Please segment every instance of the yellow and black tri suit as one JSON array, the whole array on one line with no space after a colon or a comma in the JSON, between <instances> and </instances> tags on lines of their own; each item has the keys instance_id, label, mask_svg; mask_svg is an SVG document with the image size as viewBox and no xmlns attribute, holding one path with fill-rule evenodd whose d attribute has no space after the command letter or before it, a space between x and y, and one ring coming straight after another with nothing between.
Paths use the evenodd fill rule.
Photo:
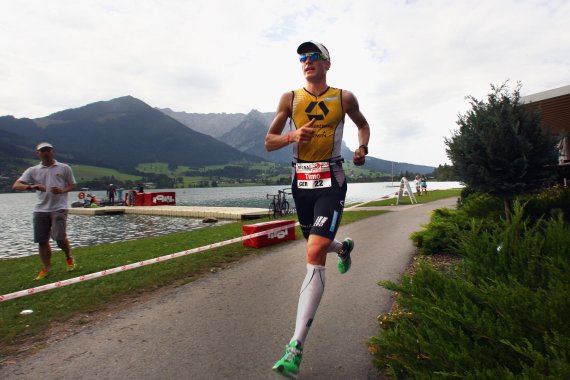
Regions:
<instances>
[{"instance_id":1,"label":"yellow and black tri suit","mask_svg":"<svg viewBox=\"0 0 570 380\"><path fill-rule=\"evenodd\" d=\"M303 144L294 143L293 148L294 162L330 162L332 182L330 187L319 189L299 189L296 172L294 174L292 184L292 191L295 202L299 220L305 238L312 234L334 239L341 219L347 187L345 176L341 162L341 150L345 115L342 103L342 90L330 86L324 93L317 95L311 93L304 88L293 91L293 95L291 111L291 125L296 129L300 128L311 120L315 119L313 126L315 132L310 142Z\"/></svg>"},{"instance_id":2,"label":"yellow and black tri suit","mask_svg":"<svg viewBox=\"0 0 570 380\"><path fill-rule=\"evenodd\" d=\"M342 90L340 89L329 87L322 95L314 95L305 89L301 88L293 92L292 109L292 121L295 128L298 129L311 120L315 119L313 126L315 133L312 140L309 144L294 145L294 156L296 160L303 162L330 161L336 159L340 159L344 122L344 113L342 105Z\"/></svg>"}]
</instances>

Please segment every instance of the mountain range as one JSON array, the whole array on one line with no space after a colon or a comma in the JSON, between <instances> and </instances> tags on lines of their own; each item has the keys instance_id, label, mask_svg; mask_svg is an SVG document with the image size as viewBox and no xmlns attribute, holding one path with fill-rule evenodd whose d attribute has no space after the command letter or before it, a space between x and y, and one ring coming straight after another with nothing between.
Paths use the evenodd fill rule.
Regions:
<instances>
[{"instance_id":1,"label":"mountain range","mask_svg":"<svg viewBox=\"0 0 570 380\"><path fill-rule=\"evenodd\" d=\"M261 161L259 157L248 155L210 136L197 132L130 95L108 101L97 102L75 109L66 110L38 119L17 119L10 116L0 117L0 129L3 133L3 138L10 140L8 133L19 135L27 140L25 147L20 145L21 141L12 140L16 146L29 150L39 141L49 141L57 148L58 156L63 155L68 162L87 164L117 169L123 171L132 171L139 163L152 162L166 162L170 164L197 167L206 165L225 164L229 162L245 160L252 162Z\"/></svg>"},{"instance_id":2,"label":"mountain range","mask_svg":"<svg viewBox=\"0 0 570 380\"><path fill-rule=\"evenodd\" d=\"M193 114L165 109L157 109L131 96L127 96L105 101L96 102L77 108L60 111L45 117L35 119L0 116L0 161L34 158L34 145L41 141L50 141L56 148L59 159L66 162L111 168L131 173L139 163L159 162L196 167L233 163L241 161L255 162L266 161L286 163L291 161L291 149L284 149L269 153L264 149L264 138L274 114L253 110L247 114ZM389 173L393 162L369 157L366 168ZM428 166L397 163L397 170L429 174L435 168ZM349 160L352 153L345 145L342 155Z\"/></svg>"},{"instance_id":3,"label":"mountain range","mask_svg":"<svg viewBox=\"0 0 570 380\"><path fill-rule=\"evenodd\" d=\"M254 109L248 114L206 114L191 114L183 112L176 112L169 109L159 109L164 113L174 118L189 127L198 129L243 152L262 158L266 161L282 163L291 162L292 149L283 149L271 152L266 151L263 144L268 127L274 116L274 112L260 112ZM405 172L425 174L431 173L435 168L430 166L390 161L368 156L366 161L365 168L386 173L396 173ZM345 160L351 160L353 153L343 141L341 153ZM209 128L197 127L199 123L210 126Z\"/></svg>"}]
</instances>

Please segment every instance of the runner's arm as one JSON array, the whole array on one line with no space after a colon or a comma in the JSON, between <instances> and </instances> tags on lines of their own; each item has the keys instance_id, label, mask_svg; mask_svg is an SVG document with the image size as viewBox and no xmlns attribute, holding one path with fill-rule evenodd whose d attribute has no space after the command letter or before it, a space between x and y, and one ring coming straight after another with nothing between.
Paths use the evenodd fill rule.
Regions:
<instances>
[{"instance_id":1,"label":"runner's arm","mask_svg":"<svg viewBox=\"0 0 570 380\"><path fill-rule=\"evenodd\" d=\"M281 134L285 126L287 119L291 113L292 92L287 92L281 96L275 116L270 126L265 139L265 147L267 151L274 151L288 145L292 142L292 131L284 135Z\"/></svg>"},{"instance_id":2,"label":"runner's arm","mask_svg":"<svg viewBox=\"0 0 570 380\"><path fill-rule=\"evenodd\" d=\"M291 106L293 98L293 92L289 92L282 95L278 107L275 117L269 128L265 141L265 147L267 151L271 151L276 150L295 142L302 144L307 143L311 140L314 134L314 130L312 127L316 119L312 119L301 127L287 133L283 135L281 134L285 126L287 119L291 115L292 111Z\"/></svg>"},{"instance_id":3,"label":"runner's arm","mask_svg":"<svg viewBox=\"0 0 570 380\"><path fill-rule=\"evenodd\" d=\"M357 127L358 131L359 148L355 149L353 160L354 164L359 166L365 163L365 149L359 147L363 145L368 146L370 135L370 128L366 119L360 110L358 102L354 94L345 90L343 93L343 105L347 114Z\"/></svg>"}]
</instances>

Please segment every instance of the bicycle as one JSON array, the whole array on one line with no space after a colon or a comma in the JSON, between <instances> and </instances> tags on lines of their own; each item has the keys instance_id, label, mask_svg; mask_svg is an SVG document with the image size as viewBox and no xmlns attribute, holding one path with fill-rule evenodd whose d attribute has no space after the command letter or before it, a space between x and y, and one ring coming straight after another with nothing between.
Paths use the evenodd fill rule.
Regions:
<instances>
[{"instance_id":1,"label":"bicycle","mask_svg":"<svg viewBox=\"0 0 570 380\"><path fill-rule=\"evenodd\" d=\"M289 214L290 207L289 203L286 199L286 194L291 194L289 189L285 189L279 190L277 195L271 194L267 194L266 198L272 197L272 200L269 206L269 215L273 215L273 218L277 218L279 216L284 216Z\"/></svg>"}]
</instances>

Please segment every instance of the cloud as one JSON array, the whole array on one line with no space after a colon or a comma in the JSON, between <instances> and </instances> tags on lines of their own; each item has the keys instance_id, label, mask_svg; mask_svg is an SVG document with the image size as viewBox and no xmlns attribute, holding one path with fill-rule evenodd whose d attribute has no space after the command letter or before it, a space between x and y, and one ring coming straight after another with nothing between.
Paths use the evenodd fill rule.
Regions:
<instances>
[{"instance_id":1,"label":"cloud","mask_svg":"<svg viewBox=\"0 0 570 380\"><path fill-rule=\"evenodd\" d=\"M373 131L370 146L371 155L386 159L432 165L448 162L443 139L456 127L457 115L467 110L466 94L482 99L490 90L489 83L499 84L508 79L523 82L522 95L568 85L570 33L570 1L492 0L360 1L314 1L286 0L280 3L245 0L239 2L164 0L139 2L123 0L93 2L86 0L47 2L39 0L0 2L3 21L0 27L0 115L12 114L18 117L40 117L61 110L129 94L153 106L191 112L225 112L274 111L281 94L304 85L295 51L299 43L306 40L323 41L331 52L332 66L328 77L330 85L350 90L355 93ZM359 146L355 126L348 120L345 135L348 147Z\"/></svg>"}]
</instances>

